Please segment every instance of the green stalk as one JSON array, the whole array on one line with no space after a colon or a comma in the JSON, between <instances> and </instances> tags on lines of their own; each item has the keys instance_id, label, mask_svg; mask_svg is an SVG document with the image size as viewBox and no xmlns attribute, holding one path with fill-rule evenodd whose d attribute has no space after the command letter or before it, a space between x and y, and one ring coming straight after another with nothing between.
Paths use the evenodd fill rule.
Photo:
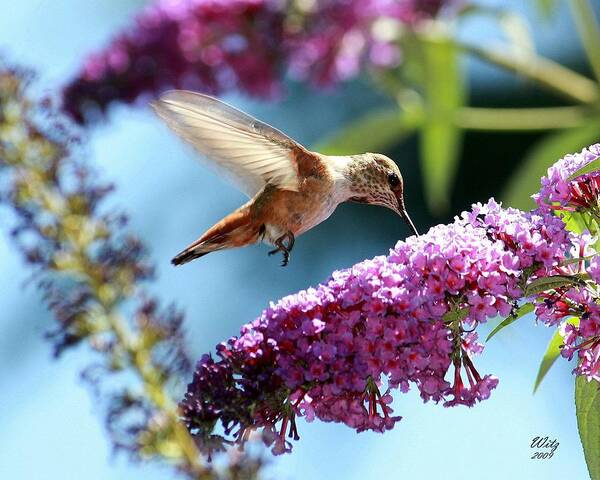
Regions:
<instances>
[{"instance_id":1,"label":"green stalk","mask_svg":"<svg viewBox=\"0 0 600 480\"><path fill-rule=\"evenodd\" d=\"M590 111L587 107L570 106L565 107L525 108L488 108L462 107L455 115L455 123L459 128L486 131L537 131L577 127L590 117Z\"/></svg>"},{"instance_id":2,"label":"green stalk","mask_svg":"<svg viewBox=\"0 0 600 480\"><path fill-rule=\"evenodd\" d=\"M148 352L140 349L132 336L128 331L126 324L121 316L110 315L111 326L119 343L125 347L131 364L143 383L146 393L156 407L164 413L172 431L177 444L181 451L181 462L196 479L213 479L214 477L209 470L199 461L201 455L194 441L180 419L177 405L166 392L164 382L160 381L161 376L149 357Z\"/></svg>"},{"instance_id":3,"label":"green stalk","mask_svg":"<svg viewBox=\"0 0 600 480\"><path fill-rule=\"evenodd\" d=\"M589 0L571 0L571 8L578 31L589 62L596 78L600 81L600 27L590 3Z\"/></svg>"},{"instance_id":4,"label":"green stalk","mask_svg":"<svg viewBox=\"0 0 600 480\"><path fill-rule=\"evenodd\" d=\"M483 60L525 77L549 89L570 100L585 104L593 104L599 100L599 87L595 82L551 60L531 54L517 55L474 45L463 44L459 46L465 51Z\"/></svg>"}]
</instances>

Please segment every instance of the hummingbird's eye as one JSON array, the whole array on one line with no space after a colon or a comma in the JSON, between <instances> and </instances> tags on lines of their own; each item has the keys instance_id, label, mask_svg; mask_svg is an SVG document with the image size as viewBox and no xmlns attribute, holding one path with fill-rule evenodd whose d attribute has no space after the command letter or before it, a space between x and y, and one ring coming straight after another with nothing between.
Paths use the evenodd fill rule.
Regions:
<instances>
[{"instance_id":1,"label":"hummingbird's eye","mask_svg":"<svg viewBox=\"0 0 600 480\"><path fill-rule=\"evenodd\" d=\"M400 181L399 177L393 172L392 172L388 174L388 181L391 187L395 188L396 187L399 185Z\"/></svg>"}]
</instances>

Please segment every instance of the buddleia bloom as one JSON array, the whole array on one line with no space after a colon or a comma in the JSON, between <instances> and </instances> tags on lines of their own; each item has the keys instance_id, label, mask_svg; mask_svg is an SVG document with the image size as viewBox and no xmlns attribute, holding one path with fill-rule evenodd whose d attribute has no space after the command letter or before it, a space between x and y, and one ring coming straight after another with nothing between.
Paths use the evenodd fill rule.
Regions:
<instances>
[{"instance_id":1,"label":"buddleia bloom","mask_svg":"<svg viewBox=\"0 0 600 480\"><path fill-rule=\"evenodd\" d=\"M541 294L536 304L536 314L538 318L548 325L554 326L558 324L563 340L561 347L561 355L569 360L577 357L577 365L573 371L576 375L583 375L589 380L595 380L600 381L600 311L598 286L600 261L596 255L584 270L578 269L580 274L587 274L593 280L593 284L583 281L578 282L574 285L568 284L556 288L553 292Z\"/></svg>"},{"instance_id":2,"label":"buddleia bloom","mask_svg":"<svg viewBox=\"0 0 600 480\"><path fill-rule=\"evenodd\" d=\"M320 0L313 2L286 0L159 0L145 8L135 19L132 26L116 36L105 49L89 57L76 77L64 90L64 108L77 120L84 121L84 111L92 107L103 111L111 101L132 102L142 95L153 96L168 88L186 88L214 94L235 90L267 98L279 95L283 79L288 75L319 85L327 85L353 77L365 66L388 68L398 64L401 56L398 47L389 32L398 32L401 25L413 25L436 15L447 0Z\"/></svg>"},{"instance_id":3,"label":"buddleia bloom","mask_svg":"<svg viewBox=\"0 0 600 480\"><path fill-rule=\"evenodd\" d=\"M600 157L600 144L594 144L578 153L567 155L558 161L549 168L546 176L541 179L542 184L540 192L533 196L540 208L570 211L586 211L593 214L596 218L600 218L600 207L599 203L600 193L600 172L596 170L577 176L577 172L590 165Z\"/></svg>"},{"instance_id":4,"label":"buddleia bloom","mask_svg":"<svg viewBox=\"0 0 600 480\"><path fill-rule=\"evenodd\" d=\"M600 280L600 259L592 246L598 240L587 231L574 238L573 257L579 261L560 267L560 273L568 278L580 279L560 285L551 292L541 293L536 303L536 316L548 325L559 327L564 342L561 346L561 355L570 360L577 357L577 365L573 371L576 375L582 375L588 379L600 381L600 294L598 287ZM543 177L541 191L534 197L543 209L562 211L566 214L581 214L583 218L588 218L586 226L594 229L592 219L600 220L600 174L593 165L600 157L600 144L595 144L574 155L567 155L549 168L547 176Z\"/></svg>"},{"instance_id":5,"label":"buddleia bloom","mask_svg":"<svg viewBox=\"0 0 600 480\"><path fill-rule=\"evenodd\" d=\"M324 283L271 304L255 321L243 327L240 334L217 347L217 360L208 354L201 359L181 406L186 422L201 444L210 441L219 420L232 440L244 441L251 429L262 428L265 441L272 444L275 454L292 448L285 437L298 438L296 416L343 423L359 432L366 430L382 432L391 428L400 420L391 407L393 391L405 392L415 385L424 401L444 402L444 406L471 405L488 398L498 381L493 375L480 375L472 358L481 351L474 328L491 317L510 314L528 282L553 274L568 250L570 240L562 221L550 213L541 211L529 213L503 208L492 200L484 205L478 204L448 225L435 226L425 235L399 242L390 254L362 262L349 269L336 272Z\"/></svg>"}]
</instances>

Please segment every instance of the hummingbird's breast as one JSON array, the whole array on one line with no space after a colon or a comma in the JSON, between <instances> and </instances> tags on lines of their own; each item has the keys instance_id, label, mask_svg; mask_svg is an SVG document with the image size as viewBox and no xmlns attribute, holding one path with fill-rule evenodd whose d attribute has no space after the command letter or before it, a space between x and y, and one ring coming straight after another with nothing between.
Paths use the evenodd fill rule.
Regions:
<instances>
[{"instance_id":1,"label":"hummingbird's breast","mask_svg":"<svg viewBox=\"0 0 600 480\"><path fill-rule=\"evenodd\" d=\"M261 222L265 227L265 234L263 240L270 245L288 231L297 236L311 229L328 218L339 204L347 199L345 192L340 192L336 187L334 179L329 176L322 177L309 177L302 180L299 191L282 190L272 186L268 186L256 196L253 206L253 213L256 217L256 221Z\"/></svg>"}]
</instances>

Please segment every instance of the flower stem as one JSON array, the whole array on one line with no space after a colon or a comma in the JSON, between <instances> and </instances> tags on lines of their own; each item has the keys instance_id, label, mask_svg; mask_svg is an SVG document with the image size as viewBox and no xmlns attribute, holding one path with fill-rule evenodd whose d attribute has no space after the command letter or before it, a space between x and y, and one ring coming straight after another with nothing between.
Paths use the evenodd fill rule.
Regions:
<instances>
[{"instance_id":1,"label":"flower stem","mask_svg":"<svg viewBox=\"0 0 600 480\"><path fill-rule=\"evenodd\" d=\"M511 54L495 49L494 50L470 44L461 44L460 47L465 51L483 60L530 79L570 100L585 104L593 104L599 101L599 87L595 82L551 60L530 54L521 55Z\"/></svg>"},{"instance_id":2,"label":"flower stem","mask_svg":"<svg viewBox=\"0 0 600 480\"><path fill-rule=\"evenodd\" d=\"M108 315L112 329L119 343L125 348L132 366L141 380L148 396L155 405L159 409L165 414L182 455L185 468L194 479L214 479L214 477L206 467L201 464L199 460L201 457L197 447L189 433L179 418L177 406L165 391L164 383L158 370L137 345L138 343L128 330L127 325L121 316L113 315Z\"/></svg>"},{"instance_id":3,"label":"flower stem","mask_svg":"<svg viewBox=\"0 0 600 480\"><path fill-rule=\"evenodd\" d=\"M600 81L600 28L593 9L589 0L571 0L571 8L578 31L584 48L593 71L596 78Z\"/></svg>"},{"instance_id":4,"label":"flower stem","mask_svg":"<svg viewBox=\"0 0 600 480\"><path fill-rule=\"evenodd\" d=\"M589 108L578 106L569 106L567 107L527 108L488 108L464 107L458 110L455 116L455 124L460 128L473 130L496 131L529 131L559 129L575 127L580 125L591 116Z\"/></svg>"}]
</instances>

